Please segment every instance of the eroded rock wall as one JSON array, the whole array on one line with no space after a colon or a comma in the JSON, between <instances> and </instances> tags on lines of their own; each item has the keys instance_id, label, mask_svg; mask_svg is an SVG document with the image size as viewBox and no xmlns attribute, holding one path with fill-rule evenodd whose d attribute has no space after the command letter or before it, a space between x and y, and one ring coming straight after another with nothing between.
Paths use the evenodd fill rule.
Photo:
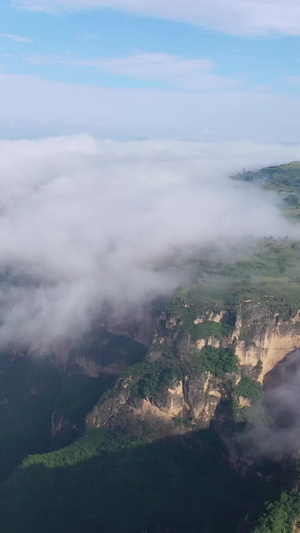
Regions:
<instances>
[{"instance_id":1,"label":"eroded rock wall","mask_svg":"<svg viewBox=\"0 0 300 533\"><path fill-rule=\"evenodd\" d=\"M221 401L230 399L232 391L241 378L241 370L261 383L265 375L289 353L300 347L300 311L289 310L289 316L282 316L270 306L248 300L243 302L234 310L235 322L231 335L220 337L213 336L192 341L188 331L182 329L183 323L180 314L157 316L157 326L163 322L164 327L154 327L153 337L145 359L151 362L162 361L171 355L183 363L188 362L192 353L198 352L200 358L203 346L225 347L234 346L242 369L234 373L218 379L209 372L198 372L186 374L181 381L176 381L157 394L154 398L140 398L132 396L129 382L121 379L111 398L96 406L87 419L87 425L99 427L108 424L126 412L141 419L150 421L155 420L171 424L179 418L209 426ZM224 309L217 312L206 311L194 320L195 325L210 321L221 323L233 312ZM251 402L240 397L238 403L240 407L248 407Z\"/></svg>"}]
</instances>

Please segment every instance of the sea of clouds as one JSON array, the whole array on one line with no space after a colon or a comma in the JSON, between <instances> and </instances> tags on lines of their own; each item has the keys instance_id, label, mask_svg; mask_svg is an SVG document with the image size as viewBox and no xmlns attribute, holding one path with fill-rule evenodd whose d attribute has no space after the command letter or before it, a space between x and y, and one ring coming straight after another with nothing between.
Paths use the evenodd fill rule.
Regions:
<instances>
[{"instance_id":1,"label":"sea of clouds","mask_svg":"<svg viewBox=\"0 0 300 533\"><path fill-rule=\"evenodd\" d=\"M265 145L249 143L208 143L165 141L131 141L125 142L101 141L86 135L21 141L0 141L0 344L11 342L31 342L37 339L52 340L85 333L106 303L110 305L117 317L126 314L129 309L136 309L161 295L169 295L186 280L188 260L208 245L218 246L224 250L250 234L257 238L270 235L300 237L300 229L286 221L279 210L277 197L249 184L230 180L229 176L239 171L299 159L300 146Z\"/></svg>"}]
</instances>

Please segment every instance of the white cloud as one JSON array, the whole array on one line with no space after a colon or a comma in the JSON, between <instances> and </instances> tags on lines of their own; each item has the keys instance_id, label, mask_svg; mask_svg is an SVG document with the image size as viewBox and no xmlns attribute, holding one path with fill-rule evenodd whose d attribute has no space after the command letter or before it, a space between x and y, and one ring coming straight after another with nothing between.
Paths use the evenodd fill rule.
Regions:
<instances>
[{"instance_id":1,"label":"white cloud","mask_svg":"<svg viewBox=\"0 0 300 533\"><path fill-rule=\"evenodd\" d=\"M136 0L12 0L12 4L30 10L45 11L50 13L100 8L108 8L178 21L186 22L215 30L225 31L233 34L260 35L276 33L290 35L300 35L300 6L298 0L275 0L271 2L267 0L220 0L185 0L185 3L180 0Z\"/></svg>"},{"instance_id":2,"label":"white cloud","mask_svg":"<svg viewBox=\"0 0 300 533\"><path fill-rule=\"evenodd\" d=\"M34 42L30 39L25 37L19 36L21 35L10 34L0 33L0 38L7 38L12 40L16 42L32 43Z\"/></svg>"},{"instance_id":3,"label":"white cloud","mask_svg":"<svg viewBox=\"0 0 300 533\"><path fill-rule=\"evenodd\" d=\"M43 55L36 55L28 57L28 61L41 65L49 65L53 64L66 65L74 65L99 69L100 71L105 73L129 76L149 81L156 81L163 82L178 87L187 88L197 90L217 89L234 85L236 81L228 77L218 75L213 73L215 66L211 60L206 58L200 58L190 59L179 56L162 53L153 53L137 52L130 56L103 58L81 59L68 53L63 56Z\"/></svg>"},{"instance_id":4,"label":"white cloud","mask_svg":"<svg viewBox=\"0 0 300 533\"><path fill-rule=\"evenodd\" d=\"M92 319L98 315L104 302L112 304L115 311L122 314L132 306L139 306L157 296L172 291L184 276L184 263L204 246L214 244L227 248L250 232L254 236L300 234L300 228L288 224L277 210L272 194L254 190L245 184L227 180L225 176L246 167L269 164L299 158L300 146L276 146L241 143L208 144L163 141L125 142L99 141L87 135L27 141L0 141L0 342L15 341L49 340L86 331Z\"/></svg>"},{"instance_id":5,"label":"white cloud","mask_svg":"<svg viewBox=\"0 0 300 533\"><path fill-rule=\"evenodd\" d=\"M55 82L32 76L12 75L0 73L0 122L17 120L38 122L46 136L56 124L56 131L69 133L87 131L110 137L124 138L149 137L192 139L219 141L226 140L249 140L263 142L300 142L299 120L300 110L300 101L297 95L275 95L269 92L213 91L202 92L164 91L145 89L124 89Z\"/></svg>"}]
</instances>

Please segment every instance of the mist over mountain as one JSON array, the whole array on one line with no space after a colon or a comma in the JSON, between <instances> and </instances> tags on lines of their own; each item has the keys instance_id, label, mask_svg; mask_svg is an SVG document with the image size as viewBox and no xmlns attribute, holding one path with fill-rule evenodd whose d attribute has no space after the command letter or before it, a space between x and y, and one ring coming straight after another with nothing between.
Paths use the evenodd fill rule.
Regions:
<instances>
[{"instance_id":1,"label":"mist over mountain","mask_svg":"<svg viewBox=\"0 0 300 533\"><path fill-rule=\"evenodd\" d=\"M300 5L296 0L202 0L2 0L0 8L0 533L300 533L300 82L297 43L300 38Z\"/></svg>"},{"instance_id":2,"label":"mist over mountain","mask_svg":"<svg viewBox=\"0 0 300 533\"><path fill-rule=\"evenodd\" d=\"M1 311L0 344L15 341L28 342L42 338L49 341L64 336L80 335L88 329L92 320L99 315L104 304L109 304L119 317L130 309L136 309L158 296L170 294L189 274L188 261L205 246L215 245L225 252L247 234L256 237L298 235L300 230L284 219L278 208L276 195L228 179L229 175L245 167L250 168L284 159L295 159L299 153L299 146L265 146L248 143L216 144L158 141L124 142L102 141L84 135L27 141L0 141L0 240L0 307Z\"/></svg>"}]
</instances>

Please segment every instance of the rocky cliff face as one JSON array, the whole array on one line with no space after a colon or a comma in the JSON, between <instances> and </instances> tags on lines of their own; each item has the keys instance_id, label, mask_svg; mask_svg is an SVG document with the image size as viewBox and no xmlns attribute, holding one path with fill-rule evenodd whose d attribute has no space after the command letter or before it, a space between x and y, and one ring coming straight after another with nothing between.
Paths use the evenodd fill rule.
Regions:
<instances>
[{"instance_id":1,"label":"rocky cliff face","mask_svg":"<svg viewBox=\"0 0 300 533\"><path fill-rule=\"evenodd\" d=\"M277 365L290 352L300 347L300 310L291 310L284 315L272 310L272 306L247 300L240 303L235 310L222 309L216 312L207 310L193 320L194 325L226 324L231 320L231 330L229 334L223 335L218 334L195 338L185 326L184 319L180 312L159 315L154 326L153 337L145 359L154 364L165 361L171 356L184 365L190 361L191 356L201 357L202 350L206 345L218 348L234 347L240 364L240 369L232 373L228 373L221 377L216 377L211 371L186 373L181 379L173 379L153 396L140 397L133 393L132 378L120 380L111 398L97 405L87 419L87 425L97 427L118 422L118 417L124 416L125 411L139 420L158 421L162 424L169 424L173 431L177 431L180 420L188 429L196 424L209 425L220 403L231 399L234 389L240 380L242 373L257 381L262 382L265 375ZM237 395L236 400L239 407L247 407L251 405L251 399Z\"/></svg>"},{"instance_id":2,"label":"rocky cliff face","mask_svg":"<svg viewBox=\"0 0 300 533\"><path fill-rule=\"evenodd\" d=\"M87 427L93 427L98 428L118 424L128 416L133 417L139 422L146 421L152 426L168 426L168 433L182 432L183 426L187 429L192 428L196 425L203 427L208 425L213 417L216 409L222 398L226 399L228 395L221 380L217 380L207 371L201 375L193 376L185 376L183 380L175 381L167 386L154 397L143 398L133 395L129 384L125 379L119 381L113 394L108 398L96 405L86 420Z\"/></svg>"},{"instance_id":3,"label":"rocky cliff face","mask_svg":"<svg viewBox=\"0 0 300 533\"><path fill-rule=\"evenodd\" d=\"M236 339L236 353L242 366L248 367L250 370L259 365L261 369L257 379L262 382L266 374L274 368L289 353L300 347L300 313L298 309L295 313L291 308L289 317L283 317L277 312L272 313L269 308L247 302L241 305L237 318L235 330L233 334L233 339Z\"/></svg>"},{"instance_id":4,"label":"rocky cliff face","mask_svg":"<svg viewBox=\"0 0 300 533\"><path fill-rule=\"evenodd\" d=\"M234 329L229 336L211 336L197 339L195 343L196 348L200 350L205 346L211 345L217 348L234 345L241 365L250 371L255 368L260 371L255 377L258 381L262 381L267 372L271 370L289 353L300 347L300 310L289 309L289 316L282 316L264 303L254 303L250 300L242 302L236 309ZM147 356L152 360L156 360L162 356L164 346L176 348L180 357L184 356L184 351L188 351L193 343L186 337L185 342L178 342L178 326L182 325L180 316L170 316L166 322L166 334L156 334ZM210 322L221 323L229 315L226 309L216 313L208 311L194 319L194 324L201 324Z\"/></svg>"}]
</instances>

